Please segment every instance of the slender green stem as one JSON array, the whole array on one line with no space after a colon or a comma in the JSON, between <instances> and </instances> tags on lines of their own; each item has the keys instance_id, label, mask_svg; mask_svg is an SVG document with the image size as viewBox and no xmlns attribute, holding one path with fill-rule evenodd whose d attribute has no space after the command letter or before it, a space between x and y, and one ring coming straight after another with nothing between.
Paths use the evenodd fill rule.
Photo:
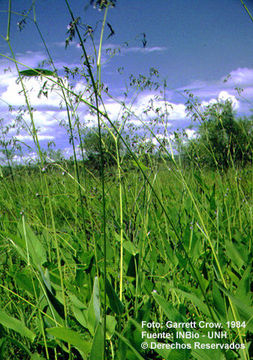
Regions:
<instances>
[{"instance_id":1,"label":"slender green stem","mask_svg":"<svg viewBox=\"0 0 253 360\"><path fill-rule=\"evenodd\" d=\"M98 58L97 62L99 70L98 88L95 93L96 99L97 115L98 127L99 137L100 159L100 174L102 190L102 196L103 218L103 238L104 250L103 248L104 254L104 313L103 319L104 329L103 333L104 337L104 344L103 359L106 360L106 304L107 300L106 296L107 296L106 290L107 268L107 249L106 226L106 205L105 188L104 165L104 153L102 143L102 135L101 126L100 113L98 112L99 106L97 91L100 93L101 83L101 53L102 43L103 37L101 36L100 41ZM101 34L103 34L104 27L106 20L107 12L108 8L107 6L105 11Z\"/></svg>"},{"instance_id":2,"label":"slender green stem","mask_svg":"<svg viewBox=\"0 0 253 360\"><path fill-rule=\"evenodd\" d=\"M56 250L57 258L58 270L60 275L60 279L63 299L64 307L65 322L67 323L67 311L65 294L63 276L62 272L61 265L60 251L57 237L54 217L52 204L46 175L44 172L44 179L46 188L46 192L48 196L49 208L50 215L52 223L53 232ZM37 130L35 124L33 115L33 111L29 101L26 89L18 67L18 62L16 61L14 53L11 46L10 41L8 41L9 48L15 63L17 71L22 88L25 99L29 114L32 126L32 134L36 147L38 151L40 160L41 162L41 166L44 168L45 165L43 155L38 138Z\"/></svg>"},{"instance_id":3,"label":"slender green stem","mask_svg":"<svg viewBox=\"0 0 253 360\"><path fill-rule=\"evenodd\" d=\"M250 18L253 23L253 17L246 5L243 0L240 0L242 4Z\"/></svg>"},{"instance_id":4,"label":"slender green stem","mask_svg":"<svg viewBox=\"0 0 253 360\"><path fill-rule=\"evenodd\" d=\"M6 40L8 43L10 39L10 35L11 19L11 8L12 2L13 1L9 0L8 13L7 27Z\"/></svg>"},{"instance_id":5,"label":"slender green stem","mask_svg":"<svg viewBox=\"0 0 253 360\"><path fill-rule=\"evenodd\" d=\"M102 29L100 35L99 49L98 54L97 63L98 75L97 73L98 89L100 95L101 93L101 63L102 47L104 32L105 25L108 11L108 6L106 6L104 17L102 25Z\"/></svg>"},{"instance_id":6,"label":"slender green stem","mask_svg":"<svg viewBox=\"0 0 253 360\"><path fill-rule=\"evenodd\" d=\"M87 53L85 49L84 43L75 20L74 15L70 7L68 0L64 0L71 16L72 20L75 24L75 29L78 36L80 42L81 48L85 57L87 67L89 75L91 80L95 98L95 108L97 116L98 128L99 137L100 157L100 174L102 190L103 224L102 229L103 227L104 259L104 312L103 316L104 332L104 348L103 359L106 360L106 290L107 266L106 261L107 263L106 248L107 250L106 239L106 205L105 190L104 167L104 154L102 144L101 121L100 116L101 114L99 110L99 90L101 86L100 82L101 80L99 76L98 86L95 81L90 63ZM101 67L101 50L98 56L97 64ZM105 21L106 23L107 7L106 9L103 22L102 31L103 32ZM102 48L102 39L101 37L99 47Z\"/></svg>"}]
</instances>

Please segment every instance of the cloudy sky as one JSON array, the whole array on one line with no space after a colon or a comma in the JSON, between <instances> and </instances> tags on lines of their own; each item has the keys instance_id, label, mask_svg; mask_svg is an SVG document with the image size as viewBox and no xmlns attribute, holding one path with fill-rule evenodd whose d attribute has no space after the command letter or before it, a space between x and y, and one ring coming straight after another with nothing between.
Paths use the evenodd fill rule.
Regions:
<instances>
[{"instance_id":1,"label":"cloudy sky","mask_svg":"<svg viewBox=\"0 0 253 360\"><path fill-rule=\"evenodd\" d=\"M110 27L106 24L102 55L102 80L116 100L125 102L137 116L131 115L128 120L130 124L143 127L141 120L147 123L155 114L143 115L143 110L153 102L154 108L168 109L167 123L169 131L190 126L190 120L186 117L184 90L189 88L204 105L216 99L222 100L230 98L238 115L250 115L253 101L253 24L239 0L117 0L116 7L109 10L107 20L114 32L112 36ZM83 60L78 38L75 38L65 50L65 42L71 19L64 0L35 0L36 19L58 72L63 76L63 67L73 69L79 66ZM65 129L58 124L67 120L65 108L62 104L62 93L56 88L46 96L37 97L45 80L32 78L24 81L29 94L29 100L35 109L34 116L36 126L40 129L39 138L44 147L48 141L55 141L57 146L69 152L69 144ZM32 4L31 0L12 1L12 12L10 38L11 47L21 70L26 67L39 67L44 60L49 59L33 20L35 14L31 10L24 23L22 14L27 14ZM25 104L24 96L21 92L21 85L16 82L17 76L14 63L7 58L14 58L6 41L8 0L0 0L0 116L8 125L18 114L18 107ZM68 0L76 17L80 17L81 32L83 35L89 24L94 30L94 43L97 47L103 13L89 4L89 0ZM152 66L159 71L159 77L153 80L167 83L166 102L158 97L160 89L146 89L132 97L134 89L130 87L130 75L137 77L141 74L147 76ZM118 102L105 96L105 107L113 120L120 118L122 111ZM91 127L96 121L88 112L87 106L81 104L76 111L82 124ZM85 91L86 80L79 75L75 81L70 80L75 92ZM32 137L23 130L16 137L32 147ZM85 46L90 55L94 54L91 41L87 39ZM253 13L253 1L247 0L246 4ZM25 113L23 117L29 127L29 116ZM243 88L240 98L235 88ZM112 58L109 54L107 48L116 53ZM10 114L8 105L15 106ZM127 99L123 94L131 90ZM14 128L9 134L15 134ZM50 70L50 65L43 66Z\"/></svg>"}]
</instances>

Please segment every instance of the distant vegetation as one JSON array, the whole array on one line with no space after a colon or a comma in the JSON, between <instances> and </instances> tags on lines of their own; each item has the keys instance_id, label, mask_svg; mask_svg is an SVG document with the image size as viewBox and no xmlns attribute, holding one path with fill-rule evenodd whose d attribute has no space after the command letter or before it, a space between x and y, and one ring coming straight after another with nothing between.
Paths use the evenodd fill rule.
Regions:
<instances>
[{"instance_id":1,"label":"distant vegetation","mask_svg":"<svg viewBox=\"0 0 253 360\"><path fill-rule=\"evenodd\" d=\"M194 139L190 140L184 148L185 159L192 164L198 164L199 167L204 167L225 169L236 166L242 167L248 164L252 164L253 144L253 115L249 118L242 118L236 119L233 111L231 102L227 101L224 103L218 103L209 105L205 111L201 114L200 118L201 122L198 128L198 136Z\"/></svg>"}]
</instances>

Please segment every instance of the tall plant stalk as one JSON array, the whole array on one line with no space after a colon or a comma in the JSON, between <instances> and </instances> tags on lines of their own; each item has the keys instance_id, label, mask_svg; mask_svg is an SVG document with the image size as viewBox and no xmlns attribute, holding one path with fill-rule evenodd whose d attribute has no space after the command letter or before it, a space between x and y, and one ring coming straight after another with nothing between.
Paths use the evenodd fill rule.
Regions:
<instances>
[{"instance_id":1,"label":"tall plant stalk","mask_svg":"<svg viewBox=\"0 0 253 360\"><path fill-rule=\"evenodd\" d=\"M99 102L101 95L101 53L103 37L106 20L108 9L108 4L106 7L102 27L99 46L99 51L97 61L98 77L97 82L95 81L87 53L85 49L84 43L75 20L75 17L70 7L68 0L65 0L68 9L75 27L75 30L78 36L83 53L85 58L89 76L91 80L95 98L95 107L97 116L98 132L99 136L100 158L100 173L102 192L102 202L103 222L102 229L103 227L104 261L104 299L103 326L104 346L103 359L106 360L106 301L106 290L107 268L107 256L106 252L107 248L106 240L106 205L105 188L104 165L104 155L102 143L101 121L100 116L99 106Z\"/></svg>"},{"instance_id":2,"label":"tall plant stalk","mask_svg":"<svg viewBox=\"0 0 253 360\"><path fill-rule=\"evenodd\" d=\"M12 3L13 1L9 0L8 17L7 30L6 41L9 47L13 60L15 64L19 79L25 99L26 104L30 118L32 126L32 136L38 152L42 169L45 169L45 165L43 155L39 141L37 131L35 124L33 115L33 111L28 98L26 89L16 60L15 55L10 42L11 11ZM47 194L48 198L49 208L52 225L54 239L57 257L58 270L60 275L60 279L62 295L64 307L64 311L65 323L67 327L67 307L66 302L64 282L62 270L61 265L61 261L59 245L57 237L56 230L54 215L48 183L46 175L44 170L44 174L43 176Z\"/></svg>"}]
</instances>

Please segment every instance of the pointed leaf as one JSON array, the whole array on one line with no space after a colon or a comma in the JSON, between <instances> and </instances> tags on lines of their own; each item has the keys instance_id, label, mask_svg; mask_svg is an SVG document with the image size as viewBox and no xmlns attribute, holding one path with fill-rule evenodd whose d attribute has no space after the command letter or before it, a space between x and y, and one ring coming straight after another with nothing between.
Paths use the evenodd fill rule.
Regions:
<instances>
[{"instance_id":1,"label":"pointed leaf","mask_svg":"<svg viewBox=\"0 0 253 360\"><path fill-rule=\"evenodd\" d=\"M23 223L19 223L18 226L18 230L21 236L26 250L29 254L29 256L32 260L34 264L38 267L40 266L47 261L47 254L45 249L40 239L36 236L32 230L29 225L25 224L24 220Z\"/></svg>"},{"instance_id":2,"label":"pointed leaf","mask_svg":"<svg viewBox=\"0 0 253 360\"><path fill-rule=\"evenodd\" d=\"M145 360L139 353L131 344L128 339L124 337L124 336L117 332L115 332L119 339L135 354L136 358L136 360L138 359L139 360Z\"/></svg>"},{"instance_id":3,"label":"pointed leaf","mask_svg":"<svg viewBox=\"0 0 253 360\"><path fill-rule=\"evenodd\" d=\"M204 314L210 317L210 313L206 304L196 295L192 293L187 292L177 288L170 288L176 291L178 293L182 295L182 296L190 301L201 310Z\"/></svg>"},{"instance_id":4,"label":"pointed leaf","mask_svg":"<svg viewBox=\"0 0 253 360\"><path fill-rule=\"evenodd\" d=\"M87 325L92 335L96 334L95 333L96 327L97 327L100 320L100 309L99 290L99 282L97 277L95 277L94 282L93 288L93 292L89 305L87 313L87 317L88 323Z\"/></svg>"},{"instance_id":5,"label":"pointed leaf","mask_svg":"<svg viewBox=\"0 0 253 360\"><path fill-rule=\"evenodd\" d=\"M90 356L90 360L103 360L104 346L103 328L101 324L98 324L95 334L93 342Z\"/></svg>"},{"instance_id":6,"label":"pointed leaf","mask_svg":"<svg viewBox=\"0 0 253 360\"><path fill-rule=\"evenodd\" d=\"M44 69L36 68L34 69L25 70L18 72L21 74L19 75L30 77L43 76L55 76L55 73L52 71Z\"/></svg>"},{"instance_id":7,"label":"pointed leaf","mask_svg":"<svg viewBox=\"0 0 253 360\"><path fill-rule=\"evenodd\" d=\"M183 320L183 318L179 311L175 308L174 308L172 304L169 304L167 300L166 300L161 296L156 293L157 292L152 292L152 294L154 298L157 303L162 309L167 317L172 321L177 321L179 322Z\"/></svg>"},{"instance_id":8,"label":"pointed leaf","mask_svg":"<svg viewBox=\"0 0 253 360\"><path fill-rule=\"evenodd\" d=\"M111 339L114 334L117 323L116 319L115 318L115 317L108 315L106 317L106 337L109 341Z\"/></svg>"},{"instance_id":9,"label":"pointed leaf","mask_svg":"<svg viewBox=\"0 0 253 360\"><path fill-rule=\"evenodd\" d=\"M29 329L19 320L15 318L8 315L5 311L1 310L0 311L0 322L1 324L9 329L11 329L28 338L32 341L35 339L36 335L35 333L34 333Z\"/></svg>"},{"instance_id":10,"label":"pointed leaf","mask_svg":"<svg viewBox=\"0 0 253 360\"><path fill-rule=\"evenodd\" d=\"M76 347L77 349L81 351L86 355L88 355L90 351L91 347L91 345L88 341L84 340L83 339L80 334L70 329L63 327L57 327L53 328L48 328L47 331L49 334Z\"/></svg>"},{"instance_id":11,"label":"pointed leaf","mask_svg":"<svg viewBox=\"0 0 253 360\"><path fill-rule=\"evenodd\" d=\"M111 309L115 312L115 314L119 315L123 314L124 310L124 306L117 295L108 279L107 278L105 283L106 285L106 291L109 301Z\"/></svg>"},{"instance_id":12,"label":"pointed leaf","mask_svg":"<svg viewBox=\"0 0 253 360\"><path fill-rule=\"evenodd\" d=\"M251 306L252 305L247 304L242 301L242 299L237 297L232 294L220 284L217 284L222 291L229 297L234 306L236 306L236 307L241 318L240 320L244 319L247 323L247 328L249 331L253 331L253 310Z\"/></svg>"}]
</instances>

